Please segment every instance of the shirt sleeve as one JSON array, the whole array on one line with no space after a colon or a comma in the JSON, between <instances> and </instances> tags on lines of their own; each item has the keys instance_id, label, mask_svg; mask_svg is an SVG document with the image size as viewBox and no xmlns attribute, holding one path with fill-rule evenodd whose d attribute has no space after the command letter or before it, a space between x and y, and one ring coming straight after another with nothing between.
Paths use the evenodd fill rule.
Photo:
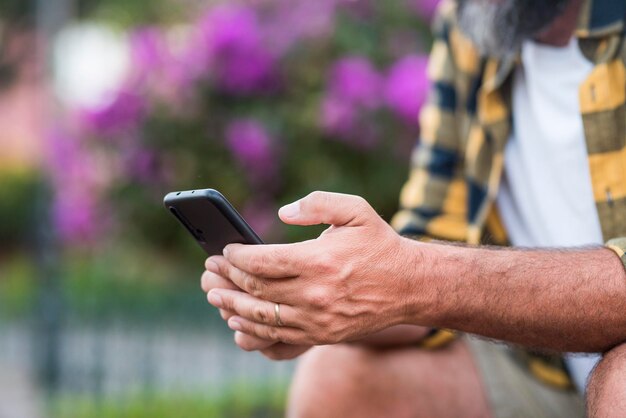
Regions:
<instances>
[{"instance_id":1,"label":"shirt sleeve","mask_svg":"<svg viewBox=\"0 0 626 418\"><path fill-rule=\"evenodd\" d=\"M450 43L451 38L455 36L453 27L454 11L451 1L443 1L433 25L434 41L429 61L428 70L430 89L427 101L420 114L420 138L412 154L409 177L402 189L400 197L400 209L392 219L391 224L400 234L424 239L433 238L454 241L466 240L467 234L467 189L462 173L463 161L457 119L457 102L459 94L456 89L455 82L457 72Z\"/></svg>"}]
</instances>

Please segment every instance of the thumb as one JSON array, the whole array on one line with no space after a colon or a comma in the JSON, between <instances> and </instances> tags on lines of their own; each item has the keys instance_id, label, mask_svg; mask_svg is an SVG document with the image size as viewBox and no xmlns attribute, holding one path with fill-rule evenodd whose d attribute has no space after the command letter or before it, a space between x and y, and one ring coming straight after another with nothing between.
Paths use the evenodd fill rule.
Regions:
<instances>
[{"instance_id":1,"label":"thumb","mask_svg":"<svg viewBox=\"0 0 626 418\"><path fill-rule=\"evenodd\" d=\"M300 200L285 206L279 210L279 216L284 223L288 224L305 226L310 225L325 224L339 226L356 226L364 224L375 212L371 207L362 197L344 194L317 191L312 193Z\"/></svg>"}]
</instances>

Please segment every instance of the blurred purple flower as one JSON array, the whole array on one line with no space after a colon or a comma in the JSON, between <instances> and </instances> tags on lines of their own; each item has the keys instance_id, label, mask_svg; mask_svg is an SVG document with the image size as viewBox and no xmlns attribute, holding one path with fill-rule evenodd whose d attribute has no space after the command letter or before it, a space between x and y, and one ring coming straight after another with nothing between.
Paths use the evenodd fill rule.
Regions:
<instances>
[{"instance_id":1,"label":"blurred purple flower","mask_svg":"<svg viewBox=\"0 0 626 418\"><path fill-rule=\"evenodd\" d=\"M252 119L239 119L230 123L226 129L226 143L229 148L242 167L250 170L249 174L253 179L262 180L266 180L272 178L276 171L274 156L272 148L272 139L266 129L259 121Z\"/></svg>"},{"instance_id":2,"label":"blurred purple flower","mask_svg":"<svg viewBox=\"0 0 626 418\"><path fill-rule=\"evenodd\" d=\"M422 18L429 22L433 20L437 8L441 0L408 0L410 7Z\"/></svg>"},{"instance_id":3,"label":"blurred purple flower","mask_svg":"<svg viewBox=\"0 0 626 418\"><path fill-rule=\"evenodd\" d=\"M382 94L383 80L372 64L364 57L348 57L337 62L331 69L326 95L322 101L320 120L323 130L338 139L351 144L359 148L370 148L377 142L375 133L371 121L372 114L380 107L382 100Z\"/></svg>"},{"instance_id":4,"label":"blurred purple flower","mask_svg":"<svg viewBox=\"0 0 626 418\"><path fill-rule=\"evenodd\" d=\"M322 128L328 133L342 137L347 137L356 130L358 118L357 111L354 105L345 100L343 100L333 96L326 96L322 102L321 119Z\"/></svg>"},{"instance_id":5,"label":"blurred purple flower","mask_svg":"<svg viewBox=\"0 0 626 418\"><path fill-rule=\"evenodd\" d=\"M53 221L60 238L63 242L70 243L82 243L92 241L97 234L98 228L102 226L101 218L97 216L98 210L97 205L89 193L80 193L64 192L61 190L57 190L57 195L53 205Z\"/></svg>"},{"instance_id":6,"label":"blurred purple flower","mask_svg":"<svg viewBox=\"0 0 626 418\"><path fill-rule=\"evenodd\" d=\"M206 60L207 69L211 72L219 88L229 93L242 94L247 94L266 90L272 87L275 79L275 58L264 45L261 28L254 9L242 5L224 4L211 9L201 21L199 29L200 41L205 44L196 46L206 50L206 56L199 55L198 58Z\"/></svg>"},{"instance_id":7,"label":"blurred purple flower","mask_svg":"<svg viewBox=\"0 0 626 418\"><path fill-rule=\"evenodd\" d=\"M328 90L331 95L354 105L369 109L373 109L379 106L381 101L381 96L382 78L368 59L363 57L355 56L342 59L335 63L331 69Z\"/></svg>"},{"instance_id":8,"label":"blurred purple flower","mask_svg":"<svg viewBox=\"0 0 626 418\"><path fill-rule=\"evenodd\" d=\"M98 108L88 109L84 110L81 114L81 118L84 125L88 128L100 134L111 135L134 131L141 122L146 112L147 105L144 100L138 93L130 91L130 89L123 89L116 93L110 102Z\"/></svg>"},{"instance_id":9,"label":"blurred purple flower","mask_svg":"<svg viewBox=\"0 0 626 418\"><path fill-rule=\"evenodd\" d=\"M48 155L47 162L55 192L52 210L53 220L56 230L63 241L69 243L73 243L90 241L95 237L102 226L101 218L97 216L98 205L96 203L98 192L97 181L91 156L85 152L77 138L66 134L59 129L54 129L47 135L46 142L48 149Z\"/></svg>"},{"instance_id":10,"label":"blurred purple flower","mask_svg":"<svg viewBox=\"0 0 626 418\"><path fill-rule=\"evenodd\" d=\"M318 0L314 1L296 0L271 0L272 12L267 14L263 23L263 29L267 47L271 49L277 56L281 56L288 52L294 45L304 40L318 39L330 36L334 30L337 5L338 0Z\"/></svg>"},{"instance_id":11,"label":"blurred purple flower","mask_svg":"<svg viewBox=\"0 0 626 418\"><path fill-rule=\"evenodd\" d=\"M140 78L147 76L156 71L161 71L169 59L170 61L170 56L167 43L159 29L151 27L147 27L136 30L130 35L130 47L133 69Z\"/></svg>"},{"instance_id":12,"label":"blurred purple flower","mask_svg":"<svg viewBox=\"0 0 626 418\"><path fill-rule=\"evenodd\" d=\"M394 112L398 116L407 123L413 125L417 125L419 111L426 99L429 83L426 75L427 59L425 56L409 55L397 61L390 69L385 87L385 99L386 103Z\"/></svg>"}]
</instances>

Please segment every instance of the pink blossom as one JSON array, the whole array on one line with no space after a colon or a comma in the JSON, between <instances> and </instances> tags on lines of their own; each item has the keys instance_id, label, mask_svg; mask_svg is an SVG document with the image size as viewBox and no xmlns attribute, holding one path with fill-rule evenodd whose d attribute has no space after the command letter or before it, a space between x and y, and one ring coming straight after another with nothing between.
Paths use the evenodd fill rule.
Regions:
<instances>
[{"instance_id":1,"label":"pink blossom","mask_svg":"<svg viewBox=\"0 0 626 418\"><path fill-rule=\"evenodd\" d=\"M390 68L385 87L385 99L386 103L394 112L398 116L407 123L413 125L417 125L418 121L418 114L427 96L429 83L426 76L427 60L426 56L408 55L398 61Z\"/></svg>"},{"instance_id":2,"label":"pink blossom","mask_svg":"<svg viewBox=\"0 0 626 418\"><path fill-rule=\"evenodd\" d=\"M326 96L322 102L321 117L321 121L322 127L326 132L343 137L348 136L354 131L357 126L358 119L357 110L354 105L345 100L343 100L334 96Z\"/></svg>"},{"instance_id":3,"label":"pink blossom","mask_svg":"<svg viewBox=\"0 0 626 418\"><path fill-rule=\"evenodd\" d=\"M138 93L129 89L123 89L114 94L110 102L97 108L87 109L82 112L81 117L83 123L87 128L100 134L109 135L115 135L132 131L138 128L147 110L147 106L143 97Z\"/></svg>"},{"instance_id":4,"label":"pink blossom","mask_svg":"<svg viewBox=\"0 0 626 418\"><path fill-rule=\"evenodd\" d=\"M382 78L372 64L367 58L358 56L354 56L344 58L335 63L331 69L328 90L330 94L343 100L351 104L369 109L373 109L379 106L381 101L381 96Z\"/></svg>"},{"instance_id":5,"label":"pink blossom","mask_svg":"<svg viewBox=\"0 0 626 418\"><path fill-rule=\"evenodd\" d=\"M381 106L383 80L370 61L363 57L347 57L337 62L331 70L326 94L321 104L320 122L323 130L337 139L344 141L360 148L371 148L377 141L377 135L371 121L373 114Z\"/></svg>"},{"instance_id":6,"label":"pink blossom","mask_svg":"<svg viewBox=\"0 0 626 418\"><path fill-rule=\"evenodd\" d=\"M211 9L201 21L200 26L200 39L205 45L197 45L207 51L205 58L207 67L212 74L218 88L230 93L245 94L266 90L272 87L275 80L275 58L264 45L261 27L254 9L242 5L224 4Z\"/></svg>"},{"instance_id":7,"label":"pink blossom","mask_svg":"<svg viewBox=\"0 0 626 418\"><path fill-rule=\"evenodd\" d=\"M299 42L330 37L334 30L337 0L318 0L314 1L296 0L271 0L270 4L272 12L263 17L263 29L265 45L278 56L283 56Z\"/></svg>"},{"instance_id":8,"label":"pink blossom","mask_svg":"<svg viewBox=\"0 0 626 418\"><path fill-rule=\"evenodd\" d=\"M57 129L52 131L47 135L48 155L48 167L55 192L52 212L54 225L61 239L65 242L79 243L93 240L103 228L102 217L98 216L98 202L100 190L91 155L83 149L78 139Z\"/></svg>"},{"instance_id":9,"label":"pink blossom","mask_svg":"<svg viewBox=\"0 0 626 418\"><path fill-rule=\"evenodd\" d=\"M95 240L98 231L102 228L101 219L98 215L98 207L97 203L91 194L83 194L68 192L64 192L60 190L57 195L53 205L53 221L60 238L63 242L83 243Z\"/></svg>"},{"instance_id":10,"label":"pink blossom","mask_svg":"<svg viewBox=\"0 0 626 418\"><path fill-rule=\"evenodd\" d=\"M149 75L154 72L162 71L167 62L171 59L170 54L166 40L159 29L151 27L146 27L134 31L130 37L130 47L133 70L142 78Z\"/></svg>"},{"instance_id":11,"label":"pink blossom","mask_svg":"<svg viewBox=\"0 0 626 418\"><path fill-rule=\"evenodd\" d=\"M441 0L409 0L409 5L419 16L427 21L431 21L435 14L438 6Z\"/></svg>"},{"instance_id":12,"label":"pink blossom","mask_svg":"<svg viewBox=\"0 0 626 418\"><path fill-rule=\"evenodd\" d=\"M276 170L272 146L273 141L268 132L261 122L254 119L239 119L230 123L226 129L226 142L229 148L242 167L248 169L251 178L262 179L268 179L274 176Z\"/></svg>"}]
</instances>

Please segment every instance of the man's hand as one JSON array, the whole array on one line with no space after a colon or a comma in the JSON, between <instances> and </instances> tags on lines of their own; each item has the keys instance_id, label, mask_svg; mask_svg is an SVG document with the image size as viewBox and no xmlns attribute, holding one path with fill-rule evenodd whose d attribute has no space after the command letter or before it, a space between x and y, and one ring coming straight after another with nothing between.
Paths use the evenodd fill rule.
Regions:
<instances>
[{"instance_id":1,"label":"man's hand","mask_svg":"<svg viewBox=\"0 0 626 418\"><path fill-rule=\"evenodd\" d=\"M268 358L274 360L290 360L299 356L308 350L311 346L296 346L263 339L253 336L244 334L240 332L235 332L234 339L236 344L242 349L246 351L259 351ZM238 287L229 280L220 276L216 263L209 259L205 265L206 270L201 277L201 287L207 293L214 289L225 289L237 291L242 291ZM224 309L220 309L220 315L226 322L236 313Z\"/></svg>"},{"instance_id":2,"label":"man's hand","mask_svg":"<svg viewBox=\"0 0 626 418\"><path fill-rule=\"evenodd\" d=\"M206 264L215 263L220 276L226 277L240 289L215 288L208 293L209 302L220 309L237 313L227 320L232 329L265 340L297 345L330 344L354 340L405 321L407 298L413 297L407 271L420 269L419 253L413 245L409 252L402 238L360 197L330 193L316 192L299 201L283 208L278 214L285 223L296 225L327 224L331 225L318 239L297 244L256 246L230 245L224 250L224 257L210 257ZM280 304L280 325L276 316L276 303Z\"/></svg>"}]
</instances>

